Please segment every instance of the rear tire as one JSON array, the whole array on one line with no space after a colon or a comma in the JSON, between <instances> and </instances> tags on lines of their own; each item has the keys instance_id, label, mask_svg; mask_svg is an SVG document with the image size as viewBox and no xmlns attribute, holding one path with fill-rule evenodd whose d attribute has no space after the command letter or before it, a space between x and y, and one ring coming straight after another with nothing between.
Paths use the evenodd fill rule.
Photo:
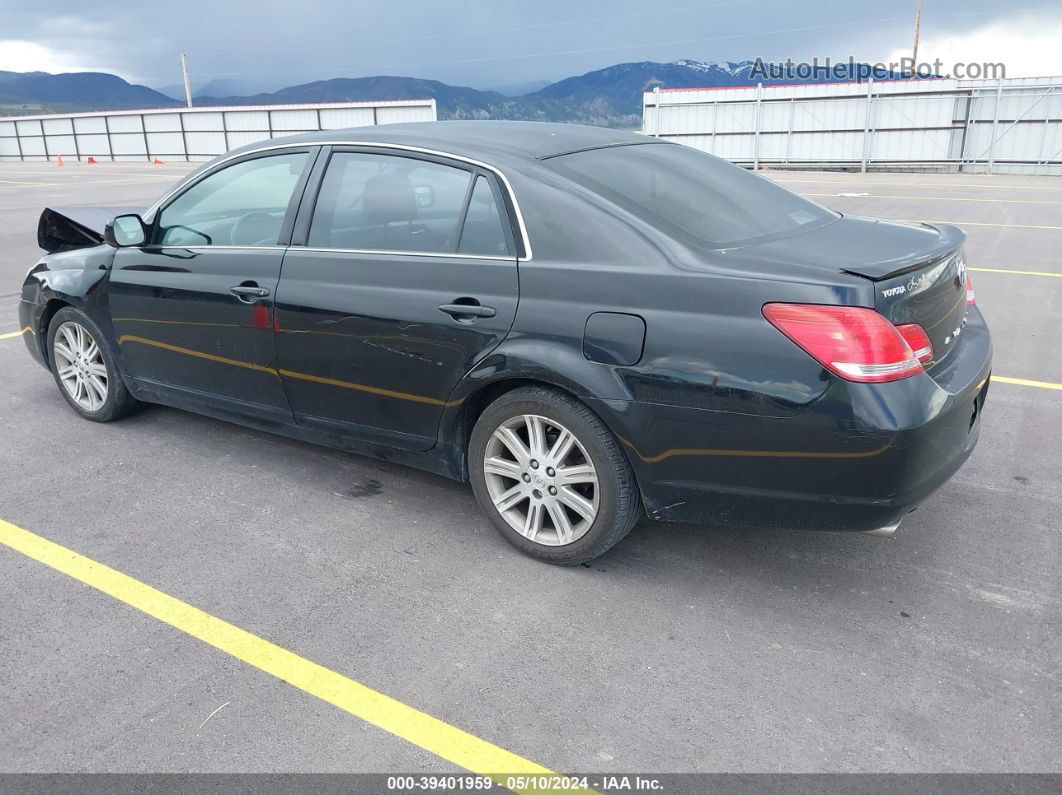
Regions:
<instances>
[{"instance_id":1,"label":"rear tire","mask_svg":"<svg viewBox=\"0 0 1062 795\"><path fill-rule=\"evenodd\" d=\"M97 422L107 422L121 418L135 411L140 404L128 391L118 369L117 363L98 326L84 313L72 307L63 307L51 319L48 329L48 348L50 367L60 392L69 405L83 418Z\"/></svg>"},{"instance_id":2,"label":"rear tire","mask_svg":"<svg viewBox=\"0 0 1062 795\"><path fill-rule=\"evenodd\" d=\"M545 387L524 387L503 395L485 409L473 428L468 451L471 484L480 507L507 541L529 556L550 563L576 565L600 556L623 538L641 517L640 495L631 467L613 434L588 407L563 392Z\"/></svg>"}]
</instances>

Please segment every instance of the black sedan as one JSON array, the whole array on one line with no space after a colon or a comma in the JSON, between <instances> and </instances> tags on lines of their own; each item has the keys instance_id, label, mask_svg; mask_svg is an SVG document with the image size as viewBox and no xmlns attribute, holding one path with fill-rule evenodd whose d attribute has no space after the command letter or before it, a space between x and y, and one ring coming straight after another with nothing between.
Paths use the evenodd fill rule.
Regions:
<instances>
[{"instance_id":1,"label":"black sedan","mask_svg":"<svg viewBox=\"0 0 1062 795\"><path fill-rule=\"evenodd\" d=\"M644 513L657 520L889 533L958 469L974 447L990 374L992 345L966 273L959 229L838 215L732 164L680 145L609 129L513 122L441 122L315 133L244 146L202 167L141 214L111 210L44 210L37 234L48 254L27 275L19 308L31 354L52 372L62 395L78 414L95 422L118 419L145 403L158 403L421 468L470 483L481 507L508 542L543 561L572 564L592 559L620 541Z\"/></svg>"}]
</instances>

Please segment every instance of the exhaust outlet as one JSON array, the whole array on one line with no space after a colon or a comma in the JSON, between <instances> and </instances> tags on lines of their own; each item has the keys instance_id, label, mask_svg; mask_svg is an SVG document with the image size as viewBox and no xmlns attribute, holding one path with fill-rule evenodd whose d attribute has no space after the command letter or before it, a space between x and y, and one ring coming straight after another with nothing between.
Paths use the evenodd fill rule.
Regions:
<instances>
[{"instance_id":1,"label":"exhaust outlet","mask_svg":"<svg viewBox=\"0 0 1062 795\"><path fill-rule=\"evenodd\" d=\"M900 520L894 523L874 530L865 531L863 532L867 535L880 538L888 538L893 536L900 524Z\"/></svg>"}]
</instances>

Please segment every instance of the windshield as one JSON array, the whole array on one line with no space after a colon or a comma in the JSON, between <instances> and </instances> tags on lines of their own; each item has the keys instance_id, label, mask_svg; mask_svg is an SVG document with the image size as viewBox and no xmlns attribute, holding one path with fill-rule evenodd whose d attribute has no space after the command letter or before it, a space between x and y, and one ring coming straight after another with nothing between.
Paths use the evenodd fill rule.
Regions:
<instances>
[{"instance_id":1,"label":"windshield","mask_svg":"<svg viewBox=\"0 0 1062 795\"><path fill-rule=\"evenodd\" d=\"M624 206L654 224L713 247L727 247L768 237L776 237L800 228L820 225L838 216L834 213L736 165L683 145L673 144L636 144L584 151L552 158L547 162L555 169L599 194Z\"/></svg>"}]
</instances>

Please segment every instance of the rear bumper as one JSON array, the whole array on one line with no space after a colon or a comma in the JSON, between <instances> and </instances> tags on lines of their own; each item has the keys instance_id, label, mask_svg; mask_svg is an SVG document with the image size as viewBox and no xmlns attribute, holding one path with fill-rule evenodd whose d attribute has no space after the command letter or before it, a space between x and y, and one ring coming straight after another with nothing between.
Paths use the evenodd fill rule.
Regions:
<instances>
[{"instance_id":1,"label":"rear bumper","mask_svg":"<svg viewBox=\"0 0 1062 795\"><path fill-rule=\"evenodd\" d=\"M961 349L932 373L886 384L854 384L835 378L821 399L797 417L764 417L634 402L596 401L596 407L624 443L636 474L649 517L660 520L756 527L866 531L896 523L935 492L961 467L976 445L990 376L992 352L990 335L979 312L973 308Z\"/></svg>"}]
</instances>

